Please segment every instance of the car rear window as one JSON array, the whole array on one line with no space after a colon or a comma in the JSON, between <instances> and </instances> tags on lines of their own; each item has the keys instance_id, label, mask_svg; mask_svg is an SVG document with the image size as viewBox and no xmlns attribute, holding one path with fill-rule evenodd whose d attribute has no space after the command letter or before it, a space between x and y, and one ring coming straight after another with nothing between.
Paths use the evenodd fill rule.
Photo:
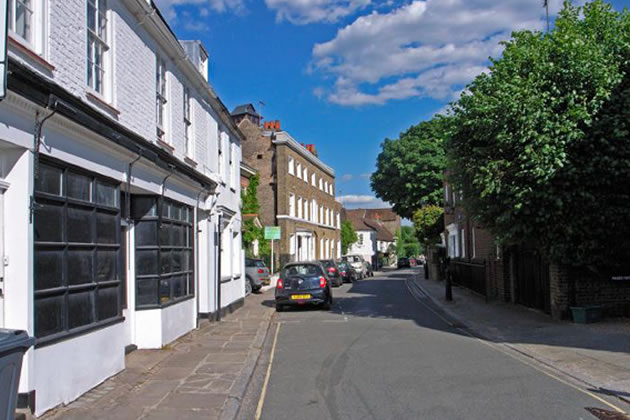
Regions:
<instances>
[{"instance_id":1,"label":"car rear window","mask_svg":"<svg viewBox=\"0 0 630 420\"><path fill-rule=\"evenodd\" d=\"M350 256L346 257L347 261L352 262L360 262L360 261L359 257L355 256Z\"/></svg>"},{"instance_id":2,"label":"car rear window","mask_svg":"<svg viewBox=\"0 0 630 420\"><path fill-rule=\"evenodd\" d=\"M323 275L321 268L319 266L312 264L295 264L297 265L292 265L285 268L282 273L282 277L299 276L319 276Z\"/></svg>"},{"instance_id":3,"label":"car rear window","mask_svg":"<svg viewBox=\"0 0 630 420\"><path fill-rule=\"evenodd\" d=\"M254 262L256 267L264 268L266 267L264 263L264 261L260 260L255 260Z\"/></svg>"},{"instance_id":4,"label":"car rear window","mask_svg":"<svg viewBox=\"0 0 630 420\"><path fill-rule=\"evenodd\" d=\"M320 260L323 266L327 268L332 266L335 264L330 260Z\"/></svg>"}]
</instances>

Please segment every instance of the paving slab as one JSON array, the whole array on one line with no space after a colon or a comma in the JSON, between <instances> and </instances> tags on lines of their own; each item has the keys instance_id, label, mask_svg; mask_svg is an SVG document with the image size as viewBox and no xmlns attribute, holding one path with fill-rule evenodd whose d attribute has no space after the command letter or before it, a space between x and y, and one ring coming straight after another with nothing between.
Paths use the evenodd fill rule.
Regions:
<instances>
[{"instance_id":1,"label":"paving slab","mask_svg":"<svg viewBox=\"0 0 630 420\"><path fill-rule=\"evenodd\" d=\"M160 350L137 350L126 356L126 369L88 392L69 405L57 408L41 417L46 420L84 420L88 419L127 420L202 420L231 420L236 416L239 406L257 362L274 310L262 302L271 298L271 292L247 296L244 306L235 312L225 316L221 322L216 323L205 321L200 327Z\"/></svg>"}]
</instances>

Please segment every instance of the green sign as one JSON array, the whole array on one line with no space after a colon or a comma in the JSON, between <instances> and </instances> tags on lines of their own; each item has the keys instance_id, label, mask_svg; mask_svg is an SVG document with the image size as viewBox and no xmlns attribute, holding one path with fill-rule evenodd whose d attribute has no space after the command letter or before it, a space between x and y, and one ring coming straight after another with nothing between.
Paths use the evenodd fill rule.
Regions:
<instances>
[{"instance_id":1,"label":"green sign","mask_svg":"<svg viewBox=\"0 0 630 420\"><path fill-rule=\"evenodd\" d=\"M277 226L265 226L264 231L264 238L267 240L279 240L281 237L281 228Z\"/></svg>"}]
</instances>

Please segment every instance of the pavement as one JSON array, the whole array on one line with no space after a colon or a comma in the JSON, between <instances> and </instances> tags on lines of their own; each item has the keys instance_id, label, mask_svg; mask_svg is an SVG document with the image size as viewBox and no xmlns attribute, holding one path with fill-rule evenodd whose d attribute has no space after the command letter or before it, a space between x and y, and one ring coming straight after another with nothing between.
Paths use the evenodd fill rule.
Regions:
<instances>
[{"instance_id":1,"label":"pavement","mask_svg":"<svg viewBox=\"0 0 630 420\"><path fill-rule=\"evenodd\" d=\"M377 273L374 277L333 289L334 303L330 312L317 308L301 307L275 315L264 346L263 355L254 373L237 419L289 420L414 419L467 420L507 419L515 420L546 419L627 419L616 398L591 392L579 383L562 379L523 356L510 354L493 343L478 339L445 313L431 299L414 288L417 268Z\"/></svg>"},{"instance_id":2,"label":"pavement","mask_svg":"<svg viewBox=\"0 0 630 420\"><path fill-rule=\"evenodd\" d=\"M601 394L610 393L630 403L630 318L609 319L593 324L577 324L565 321L556 321L544 313L515 304L499 302L485 302L485 298L467 289L458 286L453 287L453 302L447 302L444 297L445 293L444 282L424 279L423 273L418 271L414 279L417 286L436 304L464 327L487 340L507 347L581 382L590 390Z\"/></svg>"},{"instance_id":3,"label":"pavement","mask_svg":"<svg viewBox=\"0 0 630 420\"><path fill-rule=\"evenodd\" d=\"M187 334L162 350L137 350L126 356L126 369L103 383L67 406L54 410L42 417L47 420L87 420L91 419L126 420L174 420L230 420L235 418L261 352L274 310L262 303L270 298L271 292L247 296L243 307L223 318L221 322L203 322L199 329Z\"/></svg>"}]
</instances>

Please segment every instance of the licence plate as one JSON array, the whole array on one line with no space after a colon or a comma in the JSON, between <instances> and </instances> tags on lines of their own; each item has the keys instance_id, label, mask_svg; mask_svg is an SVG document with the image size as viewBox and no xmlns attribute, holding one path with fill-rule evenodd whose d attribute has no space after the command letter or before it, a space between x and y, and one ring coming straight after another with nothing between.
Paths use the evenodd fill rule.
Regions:
<instances>
[{"instance_id":1,"label":"licence plate","mask_svg":"<svg viewBox=\"0 0 630 420\"><path fill-rule=\"evenodd\" d=\"M293 300L300 300L309 299L313 296L310 294L299 294L295 295L292 295L291 298Z\"/></svg>"}]
</instances>

